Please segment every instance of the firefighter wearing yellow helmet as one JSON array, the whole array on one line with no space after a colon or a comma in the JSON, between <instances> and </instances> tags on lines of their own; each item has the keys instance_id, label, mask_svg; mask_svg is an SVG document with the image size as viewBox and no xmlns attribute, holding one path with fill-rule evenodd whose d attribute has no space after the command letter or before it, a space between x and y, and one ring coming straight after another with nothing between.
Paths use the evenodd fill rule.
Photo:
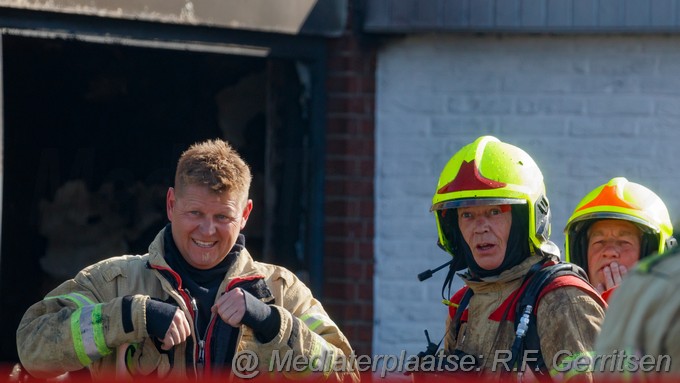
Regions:
<instances>
[{"instance_id":1,"label":"firefighter wearing yellow helmet","mask_svg":"<svg viewBox=\"0 0 680 383\"><path fill-rule=\"evenodd\" d=\"M435 214L440 246L453 257L443 291L449 286L456 271L468 268L459 275L466 285L444 302L450 306L444 348L445 353L459 357L475 356L480 373L494 377L527 373L522 367L530 366L533 374L572 376L591 378L589 369L573 369L575 357L591 354L604 314L605 303L586 281L583 271L574 265L559 262L559 250L550 240L550 209L541 172L534 160L523 150L491 136L483 136L459 150L448 162L441 173L433 199L431 209ZM509 357L504 365L499 365L500 354ZM527 355L538 360L524 359Z\"/></svg>"},{"instance_id":2,"label":"firefighter wearing yellow helmet","mask_svg":"<svg viewBox=\"0 0 680 383\"><path fill-rule=\"evenodd\" d=\"M565 228L565 257L568 262L573 262L587 271L591 282L606 300L620 283L622 278L640 259L657 252L661 252L674 245L673 228L666 206L656 194L646 187L622 177L616 177L588 193L577 205Z\"/></svg>"}]
</instances>

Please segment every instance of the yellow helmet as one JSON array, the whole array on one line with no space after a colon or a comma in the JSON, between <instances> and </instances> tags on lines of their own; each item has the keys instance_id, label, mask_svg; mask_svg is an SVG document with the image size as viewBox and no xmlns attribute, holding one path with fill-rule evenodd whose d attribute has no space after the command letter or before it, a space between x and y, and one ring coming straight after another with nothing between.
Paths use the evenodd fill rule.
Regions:
<instances>
[{"instance_id":1,"label":"yellow helmet","mask_svg":"<svg viewBox=\"0 0 680 383\"><path fill-rule=\"evenodd\" d=\"M565 261L574 263L587 270L587 230L592 223L601 219L616 219L630 221L640 228L643 234L640 259L655 252L662 252L676 243L673 237L673 227L667 208L661 199L649 189L639 184L631 182L622 176L611 179L608 183L599 186L586 195L579 203L570 217L564 230L565 234Z\"/></svg>"},{"instance_id":2,"label":"yellow helmet","mask_svg":"<svg viewBox=\"0 0 680 383\"><path fill-rule=\"evenodd\" d=\"M492 136L482 136L458 151L446 164L440 175L436 191L433 197L431 209L435 214L440 246L455 258L457 250L455 247L457 230L451 230L449 220L444 220L447 210L465 206L484 205L523 204L528 208L528 224L529 242L536 248L553 253L560 254L555 245L548 240L550 233L550 212L549 203L546 197L542 173L532 158L522 149L503 142Z\"/></svg>"}]
</instances>

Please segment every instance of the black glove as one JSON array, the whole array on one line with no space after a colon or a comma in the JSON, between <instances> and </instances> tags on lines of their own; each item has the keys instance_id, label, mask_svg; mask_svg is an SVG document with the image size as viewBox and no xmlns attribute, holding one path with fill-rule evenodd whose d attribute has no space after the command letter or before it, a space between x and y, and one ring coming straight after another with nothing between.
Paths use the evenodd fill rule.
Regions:
<instances>
[{"instance_id":1,"label":"black glove","mask_svg":"<svg viewBox=\"0 0 680 383\"><path fill-rule=\"evenodd\" d=\"M278 310L272 308L258 299L247 291L243 290L245 299L246 310L241 322L254 330L256 338L262 343L268 343L278 334L281 324L281 319Z\"/></svg>"},{"instance_id":2,"label":"black glove","mask_svg":"<svg viewBox=\"0 0 680 383\"><path fill-rule=\"evenodd\" d=\"M167 332L173 319L178 306L168 303L153 299L148 299L146 303L146 329L149 334L156 337L161 340L164 339Z\"/></svg>"}]
</instances>

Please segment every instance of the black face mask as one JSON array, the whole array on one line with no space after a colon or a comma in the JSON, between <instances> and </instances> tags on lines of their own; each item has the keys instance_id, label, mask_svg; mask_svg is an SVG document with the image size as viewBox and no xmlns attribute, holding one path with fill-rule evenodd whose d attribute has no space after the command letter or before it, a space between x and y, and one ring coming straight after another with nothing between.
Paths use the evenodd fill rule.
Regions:
<instances>
[{"instance_id":1,"label":"black face mask","mask_svg":"<svg viewBox=\"0 0 680 383\"><path fill-rule=\"evenodd\" d=\"M463 257L472 276L480 278L494 276L519 264L530 255L528 229L528 209L526 205L511 205L512 221L505 256L502 263L496 268L492 270L488 270L481 267L477 264L468 245L463 238L456 221L455 227L457 231L458 247L462 252Z\"/></svg>"}]
</instances>

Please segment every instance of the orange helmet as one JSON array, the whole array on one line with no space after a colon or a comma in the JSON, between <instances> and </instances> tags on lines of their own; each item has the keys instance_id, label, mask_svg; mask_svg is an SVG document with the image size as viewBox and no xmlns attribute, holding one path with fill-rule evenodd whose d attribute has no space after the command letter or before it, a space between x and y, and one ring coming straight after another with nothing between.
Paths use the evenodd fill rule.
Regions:
<instances>
[{"instance_id":1,"label":"orange helmet","mask_svg":"<svg viewBox=\"0 0 680 383\"><path fill-rule=\"evenodd\" d=\"M673 237L673 228L667 208L661 199L649 189L639 184L629 181L623 177L615 177L605 184L599 186L587 194L579 203L570 217L564 230L565 234L565 261L574 263L587 270L587 229L593 222L603 219L617 219L632 222L643 232L640 259L655 252L662 252L676 243Z\"/></svg>"}]
</instances>

